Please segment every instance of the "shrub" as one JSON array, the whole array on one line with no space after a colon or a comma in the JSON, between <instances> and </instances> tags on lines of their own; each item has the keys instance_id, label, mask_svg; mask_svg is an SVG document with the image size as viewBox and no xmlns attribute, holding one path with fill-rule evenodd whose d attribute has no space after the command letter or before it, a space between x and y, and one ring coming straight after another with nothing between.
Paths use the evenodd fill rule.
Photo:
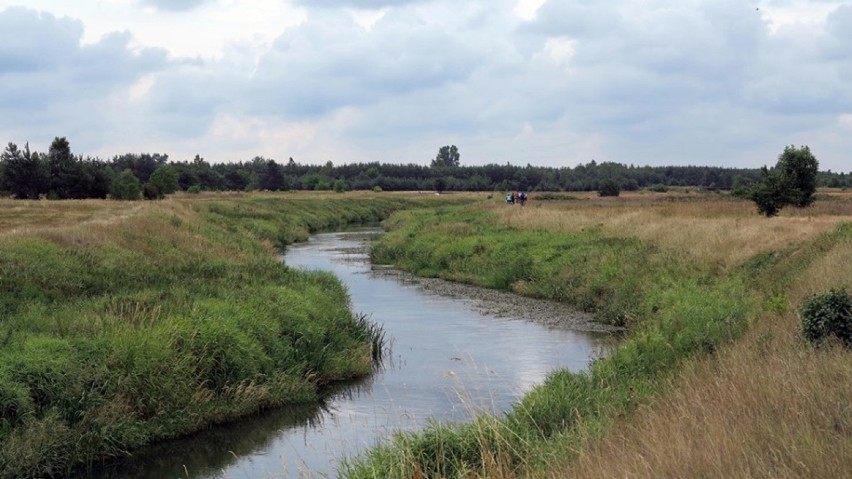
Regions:
<instances>
[{"instance_id":1,"label":"shrub","mask_svg":"<svg viewBox=\"0 0 852 479\"><path fill-rule=\"evenodd\" d=\"M658 192L663 193L668 192L668 188L666 185L662 184L655 184L648 187L647 190L653 192Z\"/></svg>"},{"instance_id":2,"label":"shrub","mask_svg":"<svg viewBox=\"0 0 852 479\"><path fill-rule=\"evenodd\" d=\"M112 199L121 200L137 200L141 198L142 187L140 182L130 169L126 169L111 182L110 195Z\"/></svg>"},{"instance_id":3,"label":"shrub","mask_svg":"<svg viewBox=\"0 0 852 479\"><path fill-rule=\"evenodd\" d=\"M843 289L837 290L833 289L826 293L810 297L805 301L800 309L800 329L803 336L813 344L821 344L830 336L834 336L838 339L847 347L852 347L852 297Z\"/></svg>"},{"instance_id":4,"label":"shrub","mask_svg":"<svg viewBox=\"0 0 852 479\"><path fill-rule=\"evenodd\" d=\"M383 191L381 186L377 185L373 187L373 191L378 193Z\"/></svg>"},{"instance_id":5,"label":"shrub","mask_svg":"<svg viewBox=\"0 0 852 479\"><path fill-rule=\"evenodd\" d=\"M615 180L607 179L600 182L598 192L599 196L611 196L615 197L619 196L621 188Z\"/></svg>"},{"instance_id":6,"label":"shrub","mask_svg":"<svg viewBox=\"0 0 852 479\"><path fill-rule=\"evenodd\" d=\"M333 186L333 190L338 193L343 192L349 190L348 185L345 180L339 179L334 182Z\"/></svg>"}]
</instances>

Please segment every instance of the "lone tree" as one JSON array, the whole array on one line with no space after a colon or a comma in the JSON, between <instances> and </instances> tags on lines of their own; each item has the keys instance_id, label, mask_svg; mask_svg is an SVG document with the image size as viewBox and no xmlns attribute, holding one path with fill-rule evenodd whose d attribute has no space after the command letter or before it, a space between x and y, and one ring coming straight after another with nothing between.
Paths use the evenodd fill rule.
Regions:
<instances>
[{"instance_id":1,"label":"lone tree","mask_svg":"<svg viewBox=\"0 0 852 479\"><path fill-rule=\"evenodd\" d=\"M460 163L460 154L455 144L450 146L444 146L440 148L436 157L431 163L431 167L458 167Z\"/></svg>"},{"instance_id":2,"label":"lone tree","mask_svg":"<svg viewBox=\"0 0 852 479\"><path fill-rule=\"evenodd\" d=\"M767 217L776 216L785 205L792 205L798 207L806 207L813 203L816 190L816 180L818 169L818 162L811 152L808 146L797 148L793 146L787 146L779 157L776 166L771 170L764 166L761 170L763 181L750 189L749 198L755 202L759 212Z\"/></svg>"},{"instance_id":3,"label":"lone tree","mask_svg":"<svg viewBox=\"0 0 852 479\"><path fill-rule=\"evenodd\" d=\"M808 146L797 148L793 146L787 146L779 157L776 167L788 183L790 204L797 207L807 207L813 203L816 190L816 181L818 170L818 162L811 152Z\"/></svg>"}]
</instances>

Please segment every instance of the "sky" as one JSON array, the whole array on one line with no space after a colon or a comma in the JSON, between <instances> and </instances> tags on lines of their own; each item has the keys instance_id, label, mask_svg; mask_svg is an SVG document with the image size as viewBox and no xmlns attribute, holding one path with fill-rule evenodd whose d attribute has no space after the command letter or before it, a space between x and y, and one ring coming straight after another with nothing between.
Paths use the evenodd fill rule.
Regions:
<instances>
[{"instance_id":1,"label":"sky","mask_svg":"<svg viewBox=\"0 0 852 479\"><path fill-rule=\"evenodd\" d=\"M852 172L852 0L379 0L0 0L0 141L45 152L54 137L67 137L74 153L107 159L123 153L165 153L174 161L192 160L197 154L212 163L248 161L259 155L283 163L291 157L303 164L382 162L428 164L442 145L458 145L462 165L504 164L569 167L595 160L637 165L772 166L786 145L808 145L824 170Z\"/></svg>"}]
</instances>

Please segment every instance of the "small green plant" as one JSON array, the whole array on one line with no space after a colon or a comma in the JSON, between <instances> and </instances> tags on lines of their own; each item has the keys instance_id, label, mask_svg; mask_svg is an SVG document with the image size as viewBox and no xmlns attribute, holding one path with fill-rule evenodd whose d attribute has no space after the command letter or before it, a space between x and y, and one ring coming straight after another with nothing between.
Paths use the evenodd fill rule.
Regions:
<instances>
[{"instance_id":1,"label":"small green plant","mask_svg":"<svg viewBox=\"0 0 852 479\"><path fill-rule=\"evenodd\" d=\"M788 299L786 295L782 293L773 296L767 299L764 304L764 308L766 311L781 314L785 313L787 311L787 307Z\"/></svg>"},{"instance_id":2,"label":"small green plant","mask_svg":"<svg viewBox=\"0 0 852 479\"><path fill-rule=\"evenodd\" d=\"M831 336L835 336L845 347L852 347L852 296L844 289L833 289L826 293L810 297L805 301L800 309L800 332L810 342L817 345L824 343Z\"/></svg>"},{"instance_id":3,"label":"small green plant","mask_svg":"<svg viewBox=\"0 0 852 479\"><path fill-rule=\"evenodd\" d=\"M381 186L377 185L373 187L373 191L377 193L379 193L383 191Z\"/></svg>"},{"instance_id":4,"label":"small green plant","mask_svg":"<svg viewBox=\"0 0 852 479\"><path fill-rule=\"evenodd\" d=\"M198 194L201 192L201 188L198 184L190 186L187 190L187 192L191 194Z\"/></svg>"}]
</instances>

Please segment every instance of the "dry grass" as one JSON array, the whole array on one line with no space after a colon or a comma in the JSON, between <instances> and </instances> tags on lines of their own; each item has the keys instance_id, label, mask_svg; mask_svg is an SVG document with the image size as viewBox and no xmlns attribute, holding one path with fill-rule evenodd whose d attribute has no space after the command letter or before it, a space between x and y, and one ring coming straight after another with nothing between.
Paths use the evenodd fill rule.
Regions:
<instances>
[{"instance_id":1,"label":"dry grass","mask_svg":"<svg viewBox=\"0 0 852 479\"><path fill-rule=\"evenodd\" d=\"M795 336L794 314L781 317L771 317L736 344L722 351L713 359L690 364L675 383L673 393L649 405L615 427L601 441L592 441L576 461L550 471L547 477L624 478L699 477L849 477L852 466L852 362L848 352L839 347L823 351L814 351Z\"/></svg>"},{"instance_id":2,"label":"dry grass","mask_svg":"<svg viewBox=\"0 0 852 479\"><path fill-rule=\"evenodd\" d=\"M580 201L541 202L524 208L491 206L500 221L520 229L571 232L595 228L612 235L635 237L676 253L685 253L695 261L718 273L724 273L756 254L779 249L810 240L825 232L833 229L839 222L852 221L852 200L840 193L833 194L830 200L817 202L813 207L801 211L791 208L784 210L782 216L768 219L757 214L753 203L722 198L715 194L651 193L634 193L615 198L596 198L590 195L580 196Z\"/></svg>"},{"instance_id":3,"label":"dry grass","mask_svg":"<svg viewBox=\"0 0 852 479\"><path fill-rule=\"evenodd\" d=\"M42 231L46 229L105 224L137 214L143 209L154 205L148 202L130 202L95 200L59 201L11 200L5 199L0 201L0 236L19 234Z\"/></svg>"},{"instance_id":4,"label":"dry grass","mask_svg":"<svg viewBox=\"0 0 852 479\"><path fill-rule=\"evenodd\" d=\"M722 349L712 358L690 363L672 383L672 392L640 408L636 414L622 419L602 438L589 438L575 461L553 467L543 475L549 477L611 478L712 477L810 477L819 478L852 477L852 355L839 346L818 351L798 338L795 308L805 297L836 287L852 288L852 240L846 240L821 253L786 292L788 312L781 314L765 314L740 341ZM812 236L847 217L813 216L818 228L808 222L802 226L803 231L792 231L796 218L783 218L772 243L781 245Z\"/></svg>"}]
</instances>

